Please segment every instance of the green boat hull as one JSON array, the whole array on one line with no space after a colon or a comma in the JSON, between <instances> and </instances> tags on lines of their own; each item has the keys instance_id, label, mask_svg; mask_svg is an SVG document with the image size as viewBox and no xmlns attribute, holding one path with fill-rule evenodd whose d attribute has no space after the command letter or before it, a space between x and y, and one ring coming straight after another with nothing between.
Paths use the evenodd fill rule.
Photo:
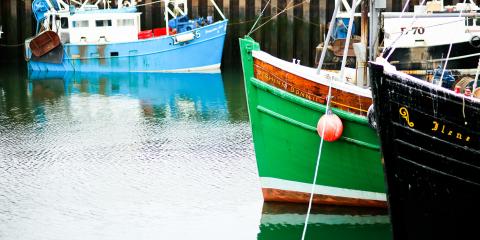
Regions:
<instances>
[{"instance_id":1,"label":"green boat hull","mask_svg":"<svg viewBox=\"0 0 480 240\"><path fill-rule=\"evenodd\" d=\"M254 77L254 60L251 51L259 51L259 44L249 38L240 39L241 53L249 115L251 124L257 165L265 201L305 202L309 200L321 138L317 135L316 127L318 120L325 112L325 105L311 101L271 85ZM344 128L342 136L339 140L332 142L324 142L316 181L314 203L359 206L386 207L384 177L378 138L374 129L370 127L366 117L334 108L331 110L340 117Z\"/></svg>"}]
</instances>

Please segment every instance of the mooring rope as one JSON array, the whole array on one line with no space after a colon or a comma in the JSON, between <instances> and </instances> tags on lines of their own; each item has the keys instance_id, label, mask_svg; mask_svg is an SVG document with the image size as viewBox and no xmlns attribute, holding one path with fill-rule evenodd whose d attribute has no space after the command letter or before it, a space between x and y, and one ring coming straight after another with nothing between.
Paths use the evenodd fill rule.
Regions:
<instances>
[{"instance_id":1,"label":"mooring rope","mask_svg":"<svg viewBox=\"0 0 480 240\"><path fill-rule=\"evenodd\" d=\"M347 32L347 35L344 48L342 59L341 67L339 77L342 82L346 82L346 79L343 78L346 64L346 61L348 53L353 26L354 25L353 23L357 0L353 0L353 1L349 18L349 24Z\"/></svg>"},{"instance_id":2,"label":"mooring rope","mask_svg":"<svg viewBox=\"0 0 480 240\"><path fill-rule=\"evenodd\" d=\"M384 59L388 60L389 58L393 53L395 49L395 45L398 40L407 32L411 31L413 26L415 23L417 19L416 16L417 15L415 11L412 18L412 21L409 27L400 33L400 35L394 40L390 46L384 48L384 52L389 49L391 49L390 50L386 58ZM410 1L407 1L402 10L401 15L400 13L400 18L402 18L404 13L406 9L406 7L409 2ZM426 0L422 0L422 1L419 6L423 6L424 5ZM383 56L383 53L382 54Z\"/></svg>"},{"instance_id":3,"label":"mooring rope","mask_svg":"<svg viewBox=\"0 0 480 240\"><path fill-rule=\"evenodd\" d=\"M303 229L302 236L301 240L304 240L306 235L312 205L315 192L316 180L317 180L319 165L322 153L324 140L323 135L324 137L325 131L326 121L323 122L320 144L318 152L317 157L313 181L311 189L308 207ZM337 0L335 3L334 15L333 13L332 17L329 30L327 34L327 38L325 39L321 57L317 71L317 75L320 74L326 51L326 44L328 44L330 38L333 31L334 22L342 0ZM327 97L327 101L325 110L325 114L329 114L328 113L330 106L332 90L332 83L333 79L329 77L329 88ZM355 0L352 6L353 11L355 11ZM351 21L349 25L353 25Z\"/></svg>"},{"instance_id":4,"label":"mooring rope","mask_svg":"<svg viewBox=\"0 0 480 240\"><path fill-rule=\"evenodd\" d=\"M321 138L319 147L319 151L317 157L315 169L313 182L312 184L309 202L307 213L305 220L302 236L301 240L304 240L306 235L307 228L310 214L313 201L314 192L315 192L316 181L318 174L319 165L322 153L324 138L322 137ZM332 89L332 78L330 78L329 81L329 88L327 98L327 102L325 110L325 114L327 114L330 109L330 105ZM325 131L326 121L323 122L321 137L325 135Z\"/></svg>"},{"instance_id":5,"label":"mooring rope","mask_svg":"<svg viewBox=\"0 0 480 240\"><path fill-rule=\"evenodd\" d=\"M341 0L337 0L335 4L336 4L335 7L329 26L329 31L328 29L327 35L324 41L323 47L321 55L317 69L317 75L319 75L321 71L326 54L327 49L326 45L329 43L331 36L333 32L335 21L336 16L339 10L341 2Z\"/></svg>"},{"instance_id":6,"label":"mooring rope","mask_svg":"<svg viewBox=\"0 0 480 240\"><path fill-rule=\"evenodd\" d=\"M138 4L131 6L128 7L139 7L143 6L152 5L158 3L165 2L162 0L158 0L160 1L155 1L150 3Z\"/></svg>"},{"instance_id":7,"label":"mooring rope","mask_svg":"<svg viewBox=\"0 0 480 240\"><path fill-rule=\"evenodd\" d=\"M290 9L294 8L303 4L310 1L311 0L305 0L301 2L296 4L289 7L287 6L289 5L294 1L292 0L288 3L287 2L286 8L276 14L271 18L256 28L252 30L251 30L250 34L256 31L272 20L274 19L281 14Z\"/></svg>"},{"instance_id":8,"label":"mooring rope","mask_svg":"<svg viewBox=\"0 0 480 240\"><path fill-rule=\"evenodd\" d=\"M262 17L264 12L269 4L271 0L268 0L268 1L265 5L263 9L260 13L260 14L255 22L252 26L250 30L247 34L247 36L251 36L249 35L253 32L252 31L260 19Z\"/></svg>"},{"instance_id":9,"label":"mooring rope","mask_svg":"<svg viewBox=\"0 0 480 240\"><path fill-rule=\"evenodd\" d=\"M5 48L12 47L20 47L24 45L26 43L19 43L17 44L0 44L0 47L7 47Z\"/></svg>"},{"instance_id":10,"label":"mooring rope","mask_svg":"<svg viewBox=\"0 0 480 240\"><path fill-rule=\"evenodd\" d=\"M439 85L440 86L442 86L443 79L449 59L451 52L451 50L453 45L453 41L451 41L449 45L449 47L445 61L440 78ZM461 18L463 12L463 8L462 8L459 13L459 18ZM466 0L464 0L463 3L464 6L466 2ZM472 88L472 92L473 94L473 90Z\"/></svg>"}]
</instances>

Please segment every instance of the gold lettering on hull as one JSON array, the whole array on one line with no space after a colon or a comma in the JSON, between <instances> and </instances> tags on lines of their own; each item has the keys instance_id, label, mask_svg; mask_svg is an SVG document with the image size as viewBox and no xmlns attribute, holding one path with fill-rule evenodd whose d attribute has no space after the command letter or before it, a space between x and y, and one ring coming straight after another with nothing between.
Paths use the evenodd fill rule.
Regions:
<instances>
[{"instance_id":1,"label":"gold lettering on hull","mask_svg":"<svg viewBox=\"0 0 480 240\"><path fill-rule=\"evenodd\" d=\"M328 86L324 84L311 80L302 77L283 70L255 58L254 69L254 76L259 80L279 89L283 90L307 100L308 100L322 104L326 104L326 97L328 93ZM334 88L331 95L335 97L331 102L331 106L339 109L359 115L366 116L368 111L367 109L372 103L372 99L368 97L363 96L340 89ZM335 80L334 76L328 73L325 73L324 80L328 81Z\"/></svg>"},{"instance_id":2,"label":"gold lettering on hull","mask_svg":"<svg viewBox=\"0 0 480 240\"><path fill-rule=\"evenodd\" d=\"M285 90L291 93L306 99L320 103L325 104L325 98L311 93L306 92L299 88L298 88L291 84L287 82L282 80L275 76L263 70L259 69L255 69L257 77L261 80L267 83Z\"/></svg>"},{"instance_id":3,"label":"gold lettering on hull","mask_svg":"<svg viewBox=\"0 0 480 240\"><path fill-rule=\"evenodd\" d=\"M432 123L433 125L431 129L432 132L435 132L445 136L450 136L454 139L458 140L462 140L466 142L469 142L471 138L470 136L466 136L463 132L459 131L456 130L448 126L447 125L433 119ZM413 128L414 127L414 123L410 120L410 116L407 108L403 107L402 106L399 110L400 116L407 122L408 126L412 127Z\"/></svg>"},{"instance_id":4,"label":"gold lettering on hull","mask_svg":"<svg viewBox=\"0 0 480 240\"><path fill-rule=\"evenodd\" d=\"M463 136L465 135L461 132L451 128L452 127L448 127L446 124L442 124L437 121L434 120L433 122L433 126L431 130L432 132L436 132L441 133L441 135L451 136L458 140L464 140L465 142L469 142L471 138L470 136ZM439 126L441 126L441 131L439 131Z\"/></svg>"}]
</instances>

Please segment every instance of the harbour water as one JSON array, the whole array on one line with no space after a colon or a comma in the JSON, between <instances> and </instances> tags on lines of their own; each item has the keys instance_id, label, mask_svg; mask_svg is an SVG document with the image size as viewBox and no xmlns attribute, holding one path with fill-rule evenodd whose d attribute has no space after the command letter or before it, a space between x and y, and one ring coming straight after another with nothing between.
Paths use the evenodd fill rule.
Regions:
<instances>
[{"instance_id":1,"label":"harbour water","mask_svg":"<svg viewBox=\"0 0 480 240\"><path fill-rule=\"evenodd\" d=\"M246 17L241 14L228 27L221 72L214 74L154 74L150 73L70 74L28 74L23 63L4 65L0 68L0 239L116 239L276 239L301 239L307 209L305 205L291 204L263 203L256 166L239 56L238 37L247 34L252 22L245 24ZM328 207L314 207L305 239L391 239L390 227L387 211ZM253 34L265 50L286 60L301 59L302 64L313 66L314 48L322 35L320 26L290 15L278 17ZM21 50L11 56L20 56Z\"/></svg>"},{"instance_id":2,"label":"harbour water","mask_svg":"<svg viewBox=\"0 0 480 240\"><path fill-rule=\"evenodd\" d=\"M28 75L22 67L11 66L1 70L0 89L0 239L253 239L300 239L307 208L303 205L263 204L256 167L241 73L238 69L224 68L221 73L213 74L62 74ZM390 239L387 212L363 211L355 209L322 208L313 212L307 238L312 239L322 236L334 239Z\"/></svg>"}]
</instances>

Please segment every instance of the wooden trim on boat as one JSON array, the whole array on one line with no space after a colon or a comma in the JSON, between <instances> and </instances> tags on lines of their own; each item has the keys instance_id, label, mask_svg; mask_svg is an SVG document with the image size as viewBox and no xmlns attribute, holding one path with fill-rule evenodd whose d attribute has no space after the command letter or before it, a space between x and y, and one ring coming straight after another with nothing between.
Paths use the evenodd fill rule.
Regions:
<instances>
[{"instance_id":1,"label":"wooden trim on boat","mask_svg":"<svg viewBox=\"0 0 480 240\"><path fill-rule=\"evenodd\" d=\"M320 194L315 194L313 198L313 204L323 204L334 205L347 206L368 207L383 208L387 208L387 203L386 201L359 199L344 197L332 196ZM310 198L310 194L308 193L294 191L274 189L272 188L262 188L263 197L265 202L280 202L303 203L308 203Z\"/></svg>"},{"instance_id":2,"label":"wooden trim on boat","mask_svg":"<svg viewBox=\"0 0 480 240\"><path fill-rule=\"evenodd\" d=\"M254 77L268 84L284 90L303 98L312 101L322 104L326 104L326 97L328 93L328 86L312 81L288 72L256 58L254 58ZM333 107L359 115L366 116L369 107L372 103L372 99L367 97L354 94L334 88L332 88L332 95L333 97L331 103Z\"/></svg>"}]
</instances>

